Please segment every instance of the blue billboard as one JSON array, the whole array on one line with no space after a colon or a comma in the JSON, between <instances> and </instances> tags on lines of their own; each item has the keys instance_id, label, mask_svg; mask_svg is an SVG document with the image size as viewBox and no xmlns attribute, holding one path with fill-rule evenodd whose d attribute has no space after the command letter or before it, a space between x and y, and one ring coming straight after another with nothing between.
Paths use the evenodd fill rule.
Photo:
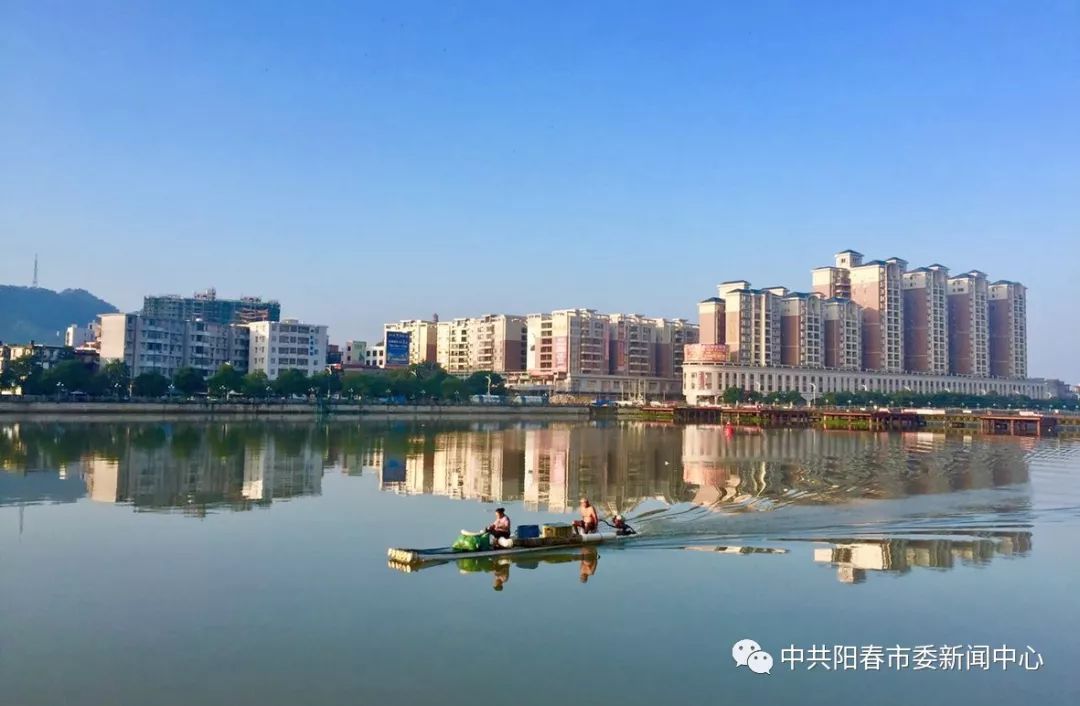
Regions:
<instances>
[{"instance_id":1,"label":"blue billboard","mask_svg":"<svg viewBox=\"0 0 1080 706\"><path fill-rule=\"evenodd\" d=\"M398 331L386 331L384 343L385 345L385 367L407 367L409 363L410 333Z\"/></svg>"}]
</instances>

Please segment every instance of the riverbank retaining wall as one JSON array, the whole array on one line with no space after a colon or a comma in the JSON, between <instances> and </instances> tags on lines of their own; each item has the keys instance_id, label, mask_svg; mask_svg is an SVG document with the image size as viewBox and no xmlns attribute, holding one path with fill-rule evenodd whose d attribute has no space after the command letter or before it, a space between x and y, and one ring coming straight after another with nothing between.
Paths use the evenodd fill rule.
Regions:
<instances>
[{"instance_id":1,"label":"riverbank retaining wall","mask_svg":"<svg viewBox=\"0 0 1080 706\"><path fill-rule=\"evenodd\" d=\"M68 419L94 417L125 418L200 417L279 418L327 417L336 418L499 419L589 420L590 407L582 405L442 405L438 404L394 405L369 405L347 404L316 405L305 403L158 402L61 402L0 400L0 419Z\"/></svg>"}]
</instances>

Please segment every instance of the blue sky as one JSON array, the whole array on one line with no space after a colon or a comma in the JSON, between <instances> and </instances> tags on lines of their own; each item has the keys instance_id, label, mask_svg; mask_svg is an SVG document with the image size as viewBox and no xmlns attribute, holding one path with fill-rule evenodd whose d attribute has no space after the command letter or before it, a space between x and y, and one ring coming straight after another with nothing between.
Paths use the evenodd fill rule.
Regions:
<instances>
[{"instance_id":1,"label":"blue sky","mask_svg":"<svg viewBox=\"0 0 1080 706\"><path fill-rule=\"evenodd\" d=\"M221 295L260 294L281 300L285 314L330 325L332 340L374 336L383 321L438 314L445 318L496 311L523 313L573 306L694 318L696 302L728 278L806 289L810 270L849 246L874 257L901 256L916 266L934 262L1028 283L1032 373L1080 381L1080 318L1075 290L1080 221L1080 2L907 3L479 2L348 3L188 2L0 3L0 283L29 283L34 251L40 254L43 287L84 287L125 309L137 309L145 292L185 293L215 285Z\"/></svg>"}]
</instances>

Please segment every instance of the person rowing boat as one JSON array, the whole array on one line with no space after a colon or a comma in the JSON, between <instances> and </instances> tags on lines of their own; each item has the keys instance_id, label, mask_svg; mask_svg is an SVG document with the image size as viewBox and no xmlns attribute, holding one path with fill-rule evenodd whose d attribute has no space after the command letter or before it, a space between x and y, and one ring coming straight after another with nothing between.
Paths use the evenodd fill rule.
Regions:
<instances>
[{"instance_id":1,"label":"person rowing boat","mask_svg":"<svg viewBox=\"0 0 1080 706\"><path fill-rule=\"evenodd\" d=\"M505 508L499 508L495 509L496 517L495 521L490 525L485 530L492 539L492 544L499 547L499 540L504 539L508 540L511 536L511 523L510 519L505 513Z\"/></svg>"},{"instance_id":2,"label":"person rowing boat","mask_svg":"<svg viewBox=\"0 0 1080 706\"><path fill-rule=\"evenodd\" d=\"M588 498L582 498L580 504L580 510L582 519L574 521L573 524L575 531L582 535L598 532L599 518L595 508L591 504Z\"/></svg>"}]
</instances>

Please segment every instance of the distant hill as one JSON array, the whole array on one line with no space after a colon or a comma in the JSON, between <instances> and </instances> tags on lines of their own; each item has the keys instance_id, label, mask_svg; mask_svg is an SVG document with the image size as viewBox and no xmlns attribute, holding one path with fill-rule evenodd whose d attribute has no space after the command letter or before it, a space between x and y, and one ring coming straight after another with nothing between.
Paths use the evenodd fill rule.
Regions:
<instances>
[{"instance_id":1,"label":"distant hill","mask_svg":"<svg viewBox=\"0 0 1080 706\"><path fill-rule=\"evenodd\" d=\"M117 308L82 289L67 289L60 292L42 288L0 285L0 341L7 343L26 343L32 341L49 344L63 344L64 330L71 324L86 325L99 314L116 312Z\"/></svg>"}]
</instances>

